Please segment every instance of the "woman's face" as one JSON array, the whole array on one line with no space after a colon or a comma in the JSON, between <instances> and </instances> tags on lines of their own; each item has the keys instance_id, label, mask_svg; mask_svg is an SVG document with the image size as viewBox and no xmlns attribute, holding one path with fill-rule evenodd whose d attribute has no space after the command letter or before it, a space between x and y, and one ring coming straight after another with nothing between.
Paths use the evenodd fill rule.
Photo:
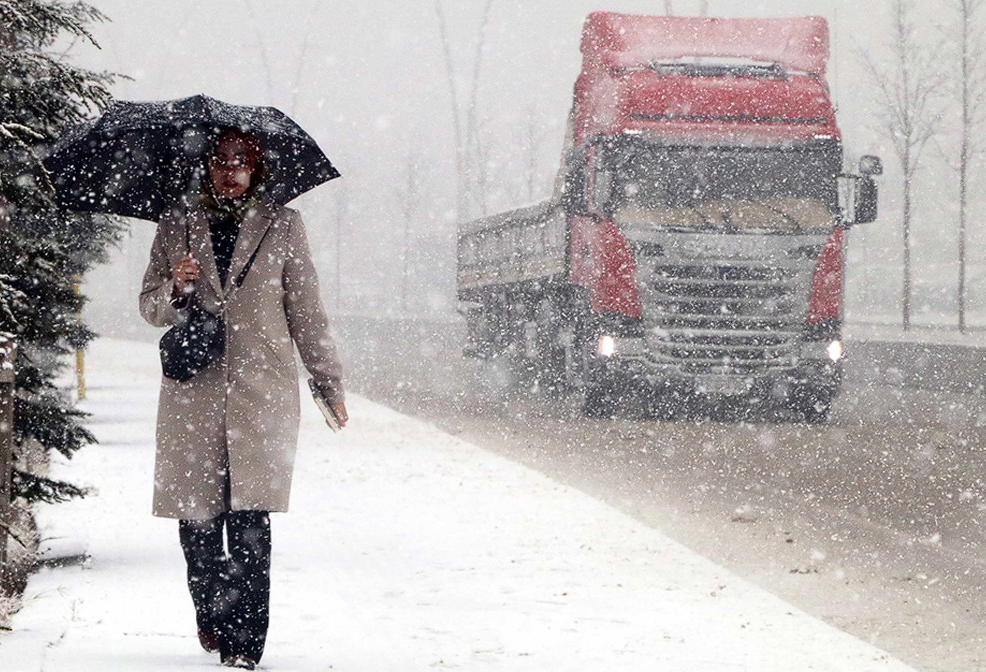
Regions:
<instances>
[{"instance_id":1,"label":"woman's face","mask_svg":"<svg viewBox=\"0 0 986 672\"><path fill-rule=\"evenodd\" d=\"M257 166L257 157L254 151L243 138L227 136L220 139L209 161L209 170L215 193L219 196L232 199L239 198L245 194L249 188L254 171Z\"/></svg>"}]
</instances>

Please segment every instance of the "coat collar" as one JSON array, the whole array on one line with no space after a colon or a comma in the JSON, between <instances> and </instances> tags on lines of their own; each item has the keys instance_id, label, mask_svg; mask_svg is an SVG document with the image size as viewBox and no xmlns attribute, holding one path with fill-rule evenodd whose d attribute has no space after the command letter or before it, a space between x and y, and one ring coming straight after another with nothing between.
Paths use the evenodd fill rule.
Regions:
<instances>
[{"instance_id":1,"label":"coat collar","mask_svg":"<svg viewBox=\"0 0 986 672\"><path fill-rule=\"evenodd\" d=\"M226 285L221 296L226 297L234 288L234 282L245 266L259 245L264 235L272 224L275 218L273 206L269 202L261 201L256 206L247 211L241 223L235 244ZM213 258L213 267L215 267L215 262Z\"/></svg>"},{"instance_id":2,"label":"coat collar","mask_svg":"<svg viewBox=\"0 0 986 672\"><path fill-rule=\"evenodd\" d=\"M219 299L225 299L233 289L235 278L240 274L275 218L275 210L273 205L262 200L257 206L247 211L241 223L235 244L225 288L221 285L212 246L208 217L201 208L196 208L188 214L187 222L190 248L193 255L199 262L201 274Z\"/></svg>"}]
</instances>

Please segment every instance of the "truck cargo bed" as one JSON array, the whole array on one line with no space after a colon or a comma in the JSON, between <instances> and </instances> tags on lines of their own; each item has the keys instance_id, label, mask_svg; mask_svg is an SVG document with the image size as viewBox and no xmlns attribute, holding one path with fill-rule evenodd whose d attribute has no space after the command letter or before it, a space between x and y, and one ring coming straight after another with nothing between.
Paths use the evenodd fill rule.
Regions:
<instances>
[{"instance_id":1,"label":"truck cargo bed","mask_svg":"<svg viewBox=\"0 0 986 672\"><path fill-rule=\"evenodd\" d=\"M511 285L560 278L566 273L566 216L560 204L550 201L488 217L463 225L458 236L458 291L460 300L475 300L477 290L494 285Z\"/></svg>"}]
</instances>

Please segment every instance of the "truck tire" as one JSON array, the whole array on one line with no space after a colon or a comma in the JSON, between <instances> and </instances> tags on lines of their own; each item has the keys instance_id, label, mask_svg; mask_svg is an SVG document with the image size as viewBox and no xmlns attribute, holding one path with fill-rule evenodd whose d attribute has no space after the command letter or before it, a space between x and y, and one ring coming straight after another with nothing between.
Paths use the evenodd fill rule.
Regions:
<instances>
[{"instance_id":1,"label":"truck tire","mask_svg":"<svg viewBox=\"0 0 986 672\"><path fill-rule=\"evenodd\" d=\"M603 380L592 361L597 335L597 331L586 307L580 307L575 323L574 347L579 376L584 392L582 415L587 418L611 418L615 416L619 405L616 392L611 381Z\"/></svg>"},{"instance_id":2,"label":"truck tire","mask_svg":"<svg viewBox=\"0 0 986 672\"><path fill-rule=\"evenodd\" d=\"M836 391L824 389L801 389L796 395L791 409L803 416L805 421L810 424L819 424L827 421Z\"/></svg>"},{"instance_id":3,"label":"truck tire","mask_svg":"<svg viewBox=\"0 0 986 672\"><path fill-rule=\"evenodd\" d=\"M560 310L552 299L544 299L539 302L534 311L536 352L534 364L536 377L545 388L556 388L562 385L565 379L566 354L564 346L560 343L559 338L561 326L561 317Z\"/></svg>"},{"instance_id":4,"label":"truck tire","mask_svg":"<svg viewBox=\"0 0 986 672\"><path fill-rule=\"evenodd\" d=\"M586 388L582 411L583 417L596 419L603 418L614 418L619 408L618 394L608 384L591 383Z\"/></svg>"}]
</instances>

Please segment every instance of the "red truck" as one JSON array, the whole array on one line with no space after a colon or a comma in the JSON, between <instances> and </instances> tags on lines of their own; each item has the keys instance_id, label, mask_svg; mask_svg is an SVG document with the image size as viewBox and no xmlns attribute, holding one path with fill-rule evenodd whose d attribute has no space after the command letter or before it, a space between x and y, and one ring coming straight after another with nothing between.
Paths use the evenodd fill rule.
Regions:
<instances>
[{"instance_id":1,"label":"red truck","mask_svg":"<svg viewBox=\"0 0 986 672\"><path fill-rule=\"evenodd\" d=\"M824 420L841 383L844 266L848 229L876 218L877 192L873 176L883 172L878 157L862 156L858 175L844 174L841 135L825 79L829 31L824 18L762 19L712 19L591 13L584 26L581 44L584 65L576 83L564 155L552 200L461 225L458 238L457 290L468 324L467 356L520 358L547 379L584 389L586 415L613 414L628 393L647 393L660 401L737 399L793 409L811 421Z\"/></svg>"}]
</instances>

